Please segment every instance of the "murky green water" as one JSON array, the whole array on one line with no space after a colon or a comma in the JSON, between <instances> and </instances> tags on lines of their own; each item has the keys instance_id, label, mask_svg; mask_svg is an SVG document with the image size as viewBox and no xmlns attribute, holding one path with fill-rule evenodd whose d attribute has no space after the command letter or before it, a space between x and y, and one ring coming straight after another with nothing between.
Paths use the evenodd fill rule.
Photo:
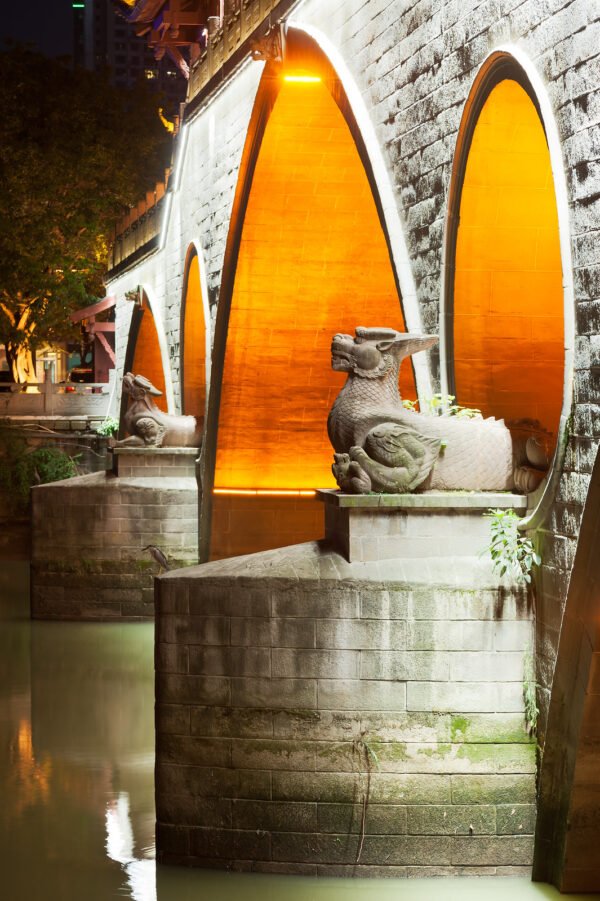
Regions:
<instances>
[{"instance_id":1,"label":"murky green water","mask_svg":"<svg viewBox=\"0 0 600 901\"><path fill-rule=\"evenodd\" d=\"M0 563L0 898L10 901L101 901L116 898L144 901L380 901L453 901L560 898L556 890L521 879L359 880L316 880L305 878L231 874L160 867L157 876L154 859L153 740L153 626L149 624L112 625L29 622L27 565Z\"/></svg>"}]
</instances>

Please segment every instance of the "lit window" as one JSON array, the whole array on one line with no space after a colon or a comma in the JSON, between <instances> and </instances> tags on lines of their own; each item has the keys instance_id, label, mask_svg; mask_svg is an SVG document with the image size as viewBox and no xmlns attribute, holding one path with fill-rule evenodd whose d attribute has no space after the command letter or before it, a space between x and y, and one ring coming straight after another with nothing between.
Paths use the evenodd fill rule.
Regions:
<instances>
[{"instance_id":1,"label":"lit window","mask_svg":"<svg viewBox=\"0 0 600 901\"><path fill-rule=\"evenodd\" d=\"M144 72L146 79L150 80L154 79L158 77L158 73L157 70L153 69L145 69Z\"/></svg>"}]
</instances>

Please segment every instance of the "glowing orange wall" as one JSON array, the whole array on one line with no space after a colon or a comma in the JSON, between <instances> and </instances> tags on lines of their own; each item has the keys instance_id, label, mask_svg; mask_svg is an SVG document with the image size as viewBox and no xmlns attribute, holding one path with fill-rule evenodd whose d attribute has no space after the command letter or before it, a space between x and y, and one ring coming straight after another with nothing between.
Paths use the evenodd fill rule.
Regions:
<instances>
[{"instance_id":1,"label":"glowing orange wall","mask_svg":"<svg viewBox=\"0 0 600 901\"><path fill-rule=\"evenodd\" d=\"M199 419L204 419L206 394L206 337L204 311L202 298L198 257L194 254L189 265L186 289L183 340L183 413L195 415Z\"/></svg>"},{"instance_id":2,"label":"glowing orange wall","mask_svg":"<svg viewBox=\"0 0 600 901\"><path fill-rule=\"evenodd\" d=\"M335 332L353 333L357 325L405 328L388 251L369 183L350 131L326 84L283 84L266 128L255 171L244 223L232 303L224 370L215 480L216 488L305 489L336 486L331 473L332 451L326 432L327 415L346 377L331 370L330 343ZM319 502L261 498L240 500L215 496L211 556L218 557L322 537L322 510ZM415 397L411 366L405 365L401 386L406 397Z\"/></svg>"},{"instance_id":3,"label":"glowing orange wall","mask_svg":"<svg viewBox=\"0 0 600 901\"><path fill-rule=\"evenodd\" d=\"M458 402L504 419L535 418L553 435L550 450L555 442L563 394L564 340L563 294L557 210L548 149L539 116L529 96L518 83L505 79L494 88L485 103L476 126L468 160L462 194L456 256L454 332L456 389Z\"/></svg>"},{"instance_id":4,"label":"glowing orange wall","mask_svg":"<svg viewBox=\"0 0 600 901\"><path fill-rule=\"evenodd\" d=\"M326 416L346 377L330 369L330 341L338 331L353 332L356 325L386 325L403 329L403 320L385 240L365 172L345 121L324 84L284 84L269 121L259 155L244 225L231 310L224 371L215 487L262 488L315 488L334 484L330 470L332 451L326 432Z\"/></svg>"},{"instance_id":5,"label":"glowing orange wall","mask_svg":"<svg viewBox=\"0 0 600 901\"><path fill-rule=\"evenodd\" d=\"M133 366L133 374L142 375L149 379L154 385L158 389L162 392L162 396L153 398L158 407L166 412L167 406L165 395L165 381L162 360L156 327L151 310L146 300L144 300L144 310L136 342Z\"/></svg>"}]
</instances>

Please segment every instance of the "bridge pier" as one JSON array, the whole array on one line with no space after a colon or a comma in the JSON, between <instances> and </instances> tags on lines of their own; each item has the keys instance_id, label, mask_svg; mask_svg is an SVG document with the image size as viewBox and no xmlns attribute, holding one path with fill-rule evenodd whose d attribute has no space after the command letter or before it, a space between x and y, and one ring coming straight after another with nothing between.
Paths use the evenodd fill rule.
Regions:
<instances>
[{"instance_id":1,"label":"bridge pier","mask_svg":"<svg viewBox=\"0 0 600 901\"><path fill-rule=\"evenodd\" d=\"M181 566L197 561L197 486L195 476L195 460L199 450L191 448L122 448L114 450L114 471L91 474L35 487L32 492L32 538L31 611L33 619L135 620L154 616L153 578L159 566L144 548L150 544L158 546L171 562Z\"/></svg>"},{"instance_id":2,"label":"bridge pier","mask_svg":"<svg viewBox=\"0 0 600 901\"><path fill-rule=\"evenodd\" d=\"M157 848L159 862L209 867L325 875L527 874L532 861L535 787L535 744L527 733L523 713L523 656L532 639L532 611L521 587L497 580L488 561L475 555L485 541L481 519L490 497L457 494L435 499L435 510L426 494L405 499L422 506L395 510L409 532L397 540L396 558L352 564L328 542L316 542L210 563L167 574L157 581ZM432 516L421 556L416 556L410 518L422 532L423 508ZM371 537L384 527L371 509ZM456 516L464 517L460 549L456 541ZM525 500L504 495L504 504ZM469 497L471 508L455 507Z\"/></svg>"}]
</instances>

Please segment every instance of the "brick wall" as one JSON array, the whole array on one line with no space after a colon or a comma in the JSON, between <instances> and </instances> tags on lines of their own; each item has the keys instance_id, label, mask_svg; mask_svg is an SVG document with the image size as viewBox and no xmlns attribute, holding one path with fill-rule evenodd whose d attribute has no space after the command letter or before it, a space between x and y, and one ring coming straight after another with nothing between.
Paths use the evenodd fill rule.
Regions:
<instances>
[{"instance_id":1,"label":"brick wall","mask_svg":"<svg viewBox=\"0 0 600 901\"><path fill-rule=\"evenodd\" d=\"M347 564L339 555L307 545L211 564L159 579L157 605L157 843L159 861L236 869L327 875L389 875L526 874L531 863L535 784L535 745L526 732L523 715L523 653L532 636L531 611L524 595L509 585L500 586L479 559L444 559L427 586L422 577L433 561L408 567L399 581L397 560L388 564L390 576L382 581L377 564Z\"/></svg>"},{"instance_id":2,"label":"brick wall","mask_svg":"<svg viewBox=\"0 0 600 901\"><path fill-rule=\"evenodd\" d=\"M32 540L31 599L32 617L38 619L134 620L154 616L153 580L160 568L144 548L151 543L160 548L172 566L184 566L197 561L197 488L194 473L194 456L184 451L183 455L159 450L125 455L117 476L102 472L36 487L32 491Z\"/></svg>"}]
</instances>

